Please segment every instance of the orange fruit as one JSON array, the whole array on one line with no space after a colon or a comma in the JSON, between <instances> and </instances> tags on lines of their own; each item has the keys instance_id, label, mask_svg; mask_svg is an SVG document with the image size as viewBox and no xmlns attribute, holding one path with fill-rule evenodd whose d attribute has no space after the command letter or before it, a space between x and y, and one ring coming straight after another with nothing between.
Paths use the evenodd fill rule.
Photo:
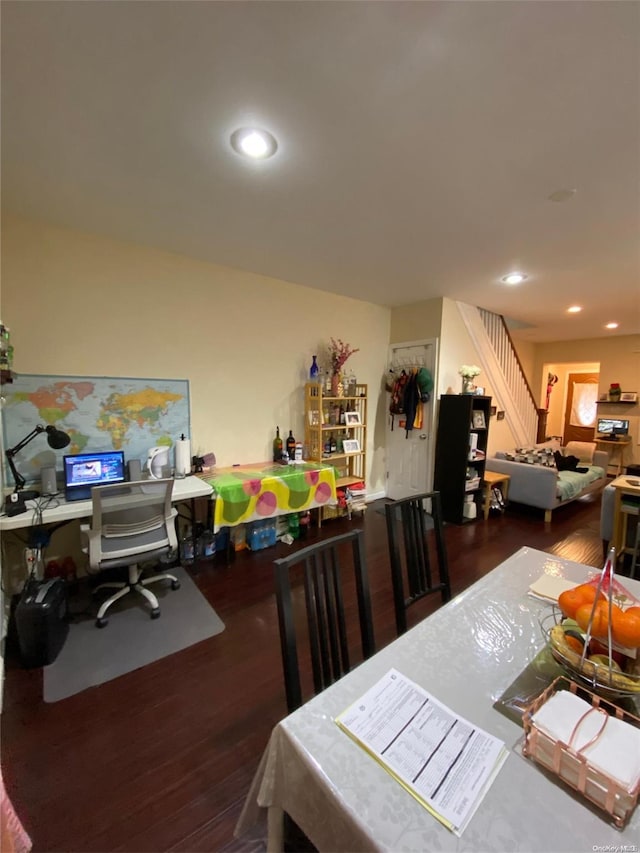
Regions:
<instances>
[{"instance_id":1,"label":"orange fruit","mask_svg":"<svg viewBox=\"0 0 640 853\"><path fill-rule=\"evenodd\" d=\"M565 634L565 639L567 646L577 653L581 655L584 647L584 644L576 637Z\"/></svg>"},{"instance_id":2,"label":"orange fruit","mask_svg":"<svg viewBox=\"0 0 640 853\"><path fill-rule=\"evenodd\" d=\"M596 603L591 628L591 636L598 638L607 638L608 634L609 618L609 603L605 600L601 600ZM586 603L580 606L576 611L575 620L583 631L587 631L593 607L593 604ZM612 605L612 628L615 619L619 618L623 611L616 605Z\"/></svg>"},{"instance_id":3,"label":"orange fruit","mask_svg":"<svg viewBox=\"0 0 640 853\"><path fill-rule=\"evenodd\" d=\"M561 592L558 599L558 604L564 616L568 618L575 619L575 615L578 608L585 603L581 594L577 592L577 588L574 588Z\"/></svg>"},{"instance_id":4,"label":"orange fruit","mask_svg":"<svg viewBox=\"0 0 640 853\"><path fill-rule=\"evenodd\" d=\"M580 594L583 600L583 603L590 603L592 604L596 597L596 587L588 583L584 583L575 587L575 592ZM601 590L598 597L600 599L605 599L604 593Z\"/></svg>"},{"instance_id":5,"label":"orange fruit","mask_svg":"<svg viewBox=\"0 0 640 853\"><path fill-rule=\"evenodd\" d=\"M612 616L612 628L613 638L616 643L627 648L635 648L640 647L640 607L635 606Z\"/></svg>"},{"instance_id":6,"label":"orange fruit","mask_svg":"<svg viewBox=\"0 0 640 853\"><path fill-rule=\"evenodd\" d=\"M558 604L562 612L565 617L575 619L577 608L586 603L593 604L596 597L596 590L594 586L590 584L584 583L565 591L561 593L558 599ZM600 592L599 598L604 599L604 594Z\"/></svg>"}]
</instances>

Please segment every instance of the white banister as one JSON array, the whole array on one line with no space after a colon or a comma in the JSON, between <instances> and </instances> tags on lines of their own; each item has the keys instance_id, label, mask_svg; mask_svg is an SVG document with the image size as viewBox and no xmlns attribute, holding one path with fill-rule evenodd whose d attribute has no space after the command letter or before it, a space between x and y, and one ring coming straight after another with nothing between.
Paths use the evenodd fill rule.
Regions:
<instances>
[{"instance_id":1,"label":"white banister","mask_svg":"<svg viewBox=\"0 0 640 853\"><path fill-rule=\"evenodd\" d=\"M505 411L505 417L519 446L533 444L536 440L538 428L538 410L501 316L488 311L458 302L458 308L476 348L484 372L490 382L499 408Z\"/></svg>"}]
</instances>

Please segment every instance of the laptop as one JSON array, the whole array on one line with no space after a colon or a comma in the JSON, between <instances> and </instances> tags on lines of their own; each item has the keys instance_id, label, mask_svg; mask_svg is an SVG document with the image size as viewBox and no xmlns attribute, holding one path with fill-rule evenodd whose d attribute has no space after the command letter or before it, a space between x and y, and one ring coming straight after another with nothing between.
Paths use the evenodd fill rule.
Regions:
<instances>
[{"instance_id":1,"label":"laptop","mask_svg":"<svg viewBox=\"0 0 640 853\"><path fill-rule=\"evenodd\" d=\"M91 488L95 486L125 482L124 452L120 451L107 451L63 456L66 501L87 500L91 498Z\"/></svg>"}]
</instances>

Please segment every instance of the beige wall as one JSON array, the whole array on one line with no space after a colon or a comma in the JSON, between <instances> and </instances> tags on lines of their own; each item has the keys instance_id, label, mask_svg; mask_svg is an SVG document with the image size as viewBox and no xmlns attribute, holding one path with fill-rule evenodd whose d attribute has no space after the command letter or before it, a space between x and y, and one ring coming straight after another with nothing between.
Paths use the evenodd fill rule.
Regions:
<instances>
[{"instance_id":1,"label":"beige wall","mask_svg":"<svg viewBox=\"0 0 640 853\"><path fill-rule=\"evenodd\" d=\"M275 426L303 439L303 387L314 352L321 358L329 337L341 338L361 350L347 362L359 381L367 383L372 393L368 412L382 414L368 426L368 491L379 494L384 488L384 413L377 400L386 363L390 324L389 309L285 282L168 253L17 218L3 219L2 264L2 319L11 329L16 371L31 374L184 378L190 380L192 449L195 453L215 452L219 466L269 459Z\"/></svg>"},{"instance_id":2,"label":"beige wall","mask_svg":"<svg viewBox=\"0 0 640 853\"><path fill-rule=\"evenodd\" d=\"M442 323L443 299L437 298L407 305L398 306L392 309L390 325L390 344L420 340L435 339L440 338Z\"/></svg>"},{"instance_id":3,"label":"beige wall","mask_svg":"<svg viewBox=\"0 0 640 853\"><path fill-rule=\"evenodd\" d=\"M557 376L558 382L554 385L550 395L546 428L546 435L562 436L564 428L564 417L568 394L568 377L570 373L599 373L599 364L595 362L576 363L570 363L545 365L539 399L541 408L546 405L547 383L549 373Z\"/></svg>"},{"instance_id":4,"label":"beige wall","mask_svg":"<svg viewBox=\"0 0 640 853\"><path fill-rule=\"evenodd\" d=\"M536 346L534 388L541 387L546 377L545 369L548 364L562 365L584 363L590 364L595 363L599 364L600 377L599 388L600 395L604 395L612 382L619 382L623 391L637 392L640 396L640 335L629 335L583 340L540 344ZM628 418L630 423L631 446L625 450L624 460L625 464L640 464L640 403L632 404L614 404L600 403L598 407L598 415ZM554 390L552 396L557 393L557 397L561 397L563 392Z\"/></svg>"}]
</instances>

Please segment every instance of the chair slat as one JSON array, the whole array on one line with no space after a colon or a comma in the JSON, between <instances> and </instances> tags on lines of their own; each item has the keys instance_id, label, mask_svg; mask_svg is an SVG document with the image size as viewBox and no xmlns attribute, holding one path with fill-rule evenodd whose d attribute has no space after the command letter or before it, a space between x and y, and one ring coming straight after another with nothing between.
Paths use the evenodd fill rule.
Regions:
<instances>
[{"instance_id":1,"label":"chair slat","mask_svg":"<svg viewBox=\"0 0 640 853\"><path fill-rule=\"evenodd\" d=\"M371 656L375 651L371 603L361 530L353 531L313 544L287 557L274 561L281 650L288 710L291 711L303 704L298 639L296 635L291 580L294 569L302 565L306 617L314 692L318 693L350 670L349 634L343 587L343 581L351 571L355 577L357 607L363 658ZM351 565L342 564L349 554Z\"/></svg>"},{"instance_id":2,"label":"chair slat","mask_svg":"<svg viewBox=\"0 0 640 853\"><path fill-rule=\"evenodd\" d=\"M426 596L440 592L443 602L450 600L451 592L439 492L429 492L388 503L385 508L397 630L399 635L407 630L406 611L410 606ZM435 545L435 561L430 543ZM438 580L434 580L437 569Z\"/></svg>"}]
</instances>

